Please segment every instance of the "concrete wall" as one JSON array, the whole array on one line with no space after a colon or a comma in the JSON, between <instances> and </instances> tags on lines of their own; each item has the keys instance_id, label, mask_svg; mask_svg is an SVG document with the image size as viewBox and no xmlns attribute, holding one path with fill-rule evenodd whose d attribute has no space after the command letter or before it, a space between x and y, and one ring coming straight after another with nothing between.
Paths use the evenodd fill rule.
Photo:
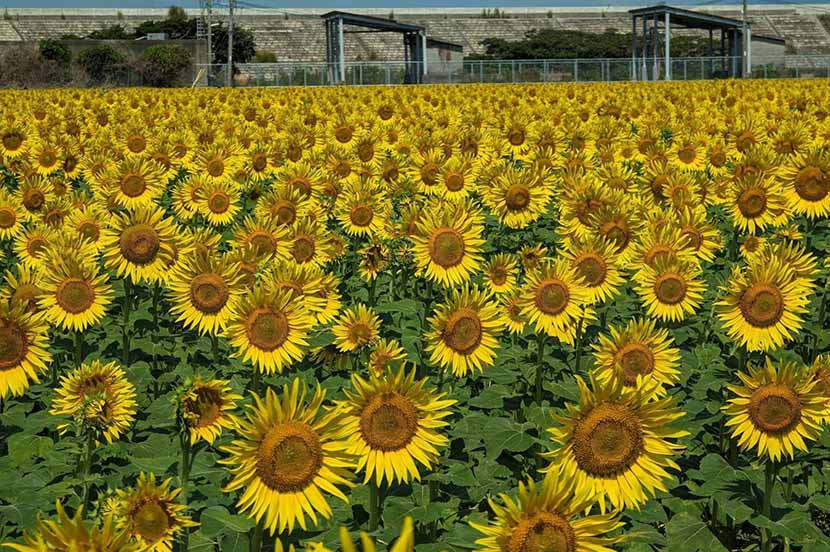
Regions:
<instances>
[{"instance_id":1,"label":"concrete wall","mask_svg":"<svg viewBox=\"0 0 830 552\"><path fill-rule=\"evenodd\" d=\"M426 50L427 70L430 75L446 75L451 72L459 72L464 70L458 62L463 61L463 52L454 51L447 48L429 47Z\"/></svg>"}]
</instances>

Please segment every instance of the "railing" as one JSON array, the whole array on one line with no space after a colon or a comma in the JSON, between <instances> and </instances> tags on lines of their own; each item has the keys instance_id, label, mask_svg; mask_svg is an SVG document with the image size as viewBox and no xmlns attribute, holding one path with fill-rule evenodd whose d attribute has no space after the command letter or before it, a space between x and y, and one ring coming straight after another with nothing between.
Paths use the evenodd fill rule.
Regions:
<instances>
[{"instance_id":1,"label":"railing","mask_svg":"<svg viewBox=\"0 0 830 552\"><path fill-rule=\"evenodd\" d=\"M428 63L422 81L429 84L579 82L603 82L645 80L667 80L665 58L639 58L635 61L631 59L613 58L609 59L535 60L470 60ZM341 80L338 65L321 62L298 62L252 63L236 65L235 86L324 86L337 84L356 85L393 85L408 82L407 68L423 73L423 67L419 64L400 61L354 61L345 63ZM830 78L830 56L784 56L765 58L755 56L752 60L751 78ZM671 58L671 80L693 80L730 78L740 75L741 57L719 57ZM198 85L225 86L227 65L203 65L204 76Z\"/></svg>"}]
</instances>

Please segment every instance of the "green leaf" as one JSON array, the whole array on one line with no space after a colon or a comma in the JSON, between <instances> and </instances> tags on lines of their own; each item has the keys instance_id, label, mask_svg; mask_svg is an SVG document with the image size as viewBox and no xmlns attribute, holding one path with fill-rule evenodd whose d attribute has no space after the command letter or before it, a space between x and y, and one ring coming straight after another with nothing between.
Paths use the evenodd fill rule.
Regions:
<instances>
[{"instance_id":1,"label":"green leaf","mask_svg":"<svg viewBox=\"0 0 830 552\"><path fill-rule=\"evenodd\" d=\"M706 523L686 511L673 517L666 526L668 549L674 552L726 552L727 550L712 533Z\"/></svg>"},{"instance_id":2,"label":"green leaf","mask_svg":"<svg viewBox=\"0 0 830 552\"><path fill-rule=\"evenodd\" d=\"M488 457L497 458L503 451L516 452L521 452L526 450L532 446L537 440L526 432L533 424L519 424L505 418L493 418L486 425L480 428L483 433L484 441Z\"/></svg>"},{"instance_id":3,"label":"green leaf","mask_svg":"<svg viewBox=\"0 0 830 552\"><path fill-rule=\"evenodd\" d=\"M201 526L201 532L207 537L213 537L223 532L227 533L227 530L238 532L245 533L255 526L254 521L244 516L229 513L225 507L221 506L210 506L203 511L200 518Z\"/></svg>"}]
</instances>

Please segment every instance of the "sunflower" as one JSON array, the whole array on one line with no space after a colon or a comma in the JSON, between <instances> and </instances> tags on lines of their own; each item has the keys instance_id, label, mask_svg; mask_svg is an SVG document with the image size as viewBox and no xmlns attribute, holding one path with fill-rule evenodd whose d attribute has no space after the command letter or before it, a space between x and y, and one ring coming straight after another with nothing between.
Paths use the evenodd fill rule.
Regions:
<instances>
[{"instance_id":1,"label":"sunflower","mask_svg":"<svg viewBox=\"0 0 830 552\"><path fill-rule=\"evenodd\" d=\"M506 330L512 335L523 335L526 321L521 313L521 293L518 289L509 295L505 295L500 298L501 306L503 310Z\"/></svg>"},{"instance_id":2,"label":"sunflower","mask_svg":"<svg viewBox=\"0 0 830 552\"><path fill-rule=\"evenodd\" d=\"M624 328L610 327L610 336L600 335L598 343L594 345L595 375L597 381L603 384L611 380L620 381L624 387L636 387L641 380L646 387L654 390L659 395L665 395L665 388L677 382L679 378L680 350L673 346L673 340L666 329L656 329L656 321L648 319L630 320Z\"/></svg>"},{"instance_id":3,"label":"sunflower","mask_svg":"<svg viewBox=\"0 0 830 552\"><path fill-rule=\"evenodd\" d=\"M67 514L60 501L56 501L57 521L47 520L40 512L37 515L35 532L25 532L24 537L24 544L6 543L2 545L20 552L35 552L97 550L103 550L123 552L138 552L143 549L138 544L130 541L130 535L124 530L117 530L111 515L106 516L100 526L96 525L90 530L84 520L84 507L79 507L71 518Z\"/></svg>"},{"instance_id":4,"label":"sunflower","mask_svg":"<svg viewBox=\"0 0 830 552\"><path fill-rule=\"evenodd\" d=\"M632 251L632 261L654 268L657 261L661 259L665 262L677 260L686 263L695 263L696 259L693 251L686 247L688 238L681 232L679 227L671 221L661 221L657 224L643 229L638 235Z\"/></svg>"},{"instance_id":5,"label":"sunflower","mask_svg":"<svg viewBox=\"0 0 830 552\"><path fill-rule=\"evenodd\" d=\"M234 237L230 244L235 249L249 249L253 254L253 260L258 263L275 259L288 259L288 252L287 229L272 219L255 219L247 216L244 221L235 227Z\"/></svg>"},{"instance_id":6,"label":"sunflower","mask_svg":"<svg viewBox=\"0 0 830 552\"><path fill-rule=\"evenodd\" d=\"M197 208L211 226L218 227L225 226L233 222L240 209L240 201L241 197L238 185L230 180L206 180L200 191L201 202L197 203Z\"/></svg>"},{"instance_id":7,"label":"sunflower","mask_svg":"<svg viewBox=\"0 0 830 552\"><path fill-rule=\"evenodd\" d=\"M388 368L392 368L399 367L407 358L407 353L401 346L400 342L395 339L380 338L376 342L372 351L369 356L369 370L378 376Z\"/></svg>"},{"instance_id":8,"label":"sunflower","mask_svg":"<svg viewBox=\"0 0 830 552\"><path fill-rule=\"evenodd\" d=\"M339 487L351 486L350 480L355 461L345 452L349 444L342 439L341 421L343 413L341 408L321 409L326 394L318 385L310 401L306 402L307 388L296 378L290 387L285 384L281 398L268 388L264 400L253 394L254 404L248 407L247 421L241 421L238 428L239 438L221 449L229 456L219 461L231 471L232 479L225 490L229 492L245 488L237 504L239 511L250 511L250 515L258 522L262 521L270 533L292 531L296 523L303 529L307 528L306 514L316 525L319 515L328 520L333 514L322 490L348 503L348 498Z\"/></svg>"},{"instance_id":9,"label":"sunflower","mask_svg":"<svg viewBox=\"0 0 830 552\"><path fill-rule=\"evenodd\" d=\"M537 220L546 212L551 197L552 189L550 184L543 176L532 170L508 165L499 172L484 195L485 202L499 218L500 222L509 228L516 229L524 228Z\"/></svg>"},{"instance_id":10,"label":"sunflower","mask_svg":"<svg viewBox=\"0 0 830 552\"><path fill-rule=\"evenodd\" d=\"M34 165L36 171L38 175L48 176L53 174L60 170L61 166L60 159L60 150L56 143L42 138L37 138L33 140L28 152Z\"/></svg>"},{"instance_id":11,"label":"sunflower","mask_svg":"<svg viewBox=\"0 0 830 552\"><path fill-rule=\"evenodd\" d=\"M334 256L333 244L330 231L325 227L324 222L307 216L293 225L289 232L288 239L290 243L290 254L296 264L307 264L317 267L324 265Z\"/></svg>"},{"instance_id":12,"label":"sunflower","mask_svg":"<svg viewBox=\"0 0 830 552\"><path fill-rule=\"evenodd\" d=\"M279 289L271 285L257 287L242 298L227 326L227 339L236 349L234 356L241 357L244 362L251 362L256 369L267 374L282 373L283 369L302 359L305 353L304 349L308 344L309 332L315 321L303 303L302 298L294 295L291 290Z\"/></svg>"},{"instance_id":13,"label":"sunflower","mask_svg":"<svg viewBox=\"0 0 830 552\"><path fill-rule=\"evenodd\" d=\"M195 255L178 265L171 275L168 286L172 303L171 314L188 328L197 328L200 334L208 334L215 335L225 329L233 315L244 291L241 285L241 275L237 263L230 263L226 257L214 253L205 255Z\"/></svg>"},{"instance_id":14,"label":"sunflower","mask_svg":"<svg viewBox=\"0 0 830 552\"><path fill-rule=\"evenodd\" d=\"M822 422L830 413L818 381L812 377L808 369L793 362L783 361L777 366L767 356L765 366L749 366L749 373L737 372L743 385L726 385L735 396L721 409L728 417L726 423L742 450L747 450L756 447L759 458L768 457L775 463L784 455L792 459L796 450L809 451L805 440L818 440L822 431Z\"/></svg>"},{"instance_id":15,"label":"sunflower","mask_svg":"<svg viewBox=\"0 0 830 552\"><path fill-rule=\"evenodd\" d=\"M280 225L292 225L297 220L302 220L307 216L311 216L316 219L321 218L320 207L315 199L305 196L302 188L283 184L260 197L255 208L255 215L258 221L269 219Z\"/></svg>"},{"instance_id":16,"label":"sunflower","mask_svg":"<svg viewBox=\"0 0 830 552\"><path fill-rule=\"evenodd\" d=\"M449 209L438 208L423 213L417 225L418 232L413 238L413 251L418 268L429 280L436 281L447 287L456 286L466 281L478 271L481 260L480 251L485 242L482 238L483 228L471 214L462 212L454 213Z\"/></svg>"},{"instance_id":17,"label":"sunflower","mask_svg":"<svg viewBox=\"0 0 830 552\"><path fill-rule=\"evenodd\" d=\"M49 323L65 330L82 331L98 323L104 318L107 309L114 299L114 292L106 273L99 273L97 264L83 257L79 259L65 251L61 252L56 248L42 272L40 286L43 292L38 298L38 307L44 312L45 318ZM58 254L67 254L62 259Z\"/></svg>"},{"instance_id":18,"label":"sunflower","mask_svg":"<svg viewBox=\"0 0 830 552\"><path fill-rule=\"evenodd\" d=\"M444 197L451 200L463 198L475 192L477 187L476 182L479 172L480 164L467 156L453 156L448 159L442 164L438 173L438 184L434 189L440 189L440 194Z\"/></svg>"},{"instance_id":19,"label":"sunflower","mask_svg":"<svg viewBox=\"0 0 830 552\"><path fill-rule=\"evenodd\" d=\"M618 266L613 244L596 236L590 236L585 238L574 238L566 240L564 256L581 280L581 284L586 288L590 295L590 303L594 304L603 303L615 297L618 293L624 281Z\"/></svg>"},{"instance_id":20,"label":"sunflower","mask_svg":"<svg viewBox=\"0 0 830 552\"><path fill-rule=\"evenodd\" d=\"M25 125L12 121L8 121L0 131L0 153L8 159L12 159L21 156L28 150L28 146L30 142L28 133Z\"/></svg>"},{"instance_id":21,"label":"sunflower","mask_svg":"<svg viewBox=\"0 0 830 552\"><path fill-rule=\"evenodd\" d=\"M66 230L73 232L82 239L90 243L99 251L101 246L100 240L104 232L104 228L110 224L111 219L108 213L96 203L90 205L86 205L82 208L75 208L70 212L66 218L64 226Z\"/></svg>"},{"instance_id":22,"label":"sunflower","mask_svg":"<svg viewBox=\"0 0 830 552\"><path fill-rule=\"evenodd\" d=\"M0 240L6 240L17 237L23 229L23 222L25 217L23 209L19 202L6 190L0 190Z\"/></svg>"},{"instance_id":23,"label":"sunflower","mask_svg":"<svg viewBox=\"0 0 830 552\"><path fill-rule=\"evenodd\" d=\"M102 192L108 194L115 203L128 209L134 209L141 206L150 206L163 194L165 182L163 168L154 162L138 157L129 157L116 164L104 177L106 185Z\"/></svg>"},{"instance_id":24,"label":"sunflower","mask_svg":"<svg viewBox=\"0 0 830 552\"><path fill-rule=\"evenodd\" d=\"M32 219L42 214L48 198L52 194L51 187L47 181L41 176L34 175L25 178L21 181L17 193L17 198L20 204L25 210L25 215L27 219Z\"/></svg>"},{"instance_id":25,"label":"sunflower","mask_svg":"<svg viewBox=\"0 0 830 552\"><path fill-rule=\"evenodd\" d=\"M143 282L156 283L166 279L168 267L171 263L173 254L172 245L175 239L176 229L172 220L164 217L164 213L160 208L141 206L134 210L114 216L111 225L104 230L100 243L100 247L106 268L113 271L118 278L128 277L133 284L139 284Z\"/></svg>"},{"instance_id":26,"label":"sunflower","mask_svg":"<svg viewBox=\"0 0 830 552\"><path fill-rule=\"evenodd\" d=\"M389 214L389 203L382 188L359 180L355 180L345 188L344 192L337 200L334 214L345 232L350 236L377 236L383 229Z\"/></svg>"},{"instance_id":27,"label":"sunflower","mask_svg":"<svg viewBox=\"0 0 830 552\"><path fill-rule=\"evenodd\" d=\"M230 182L238 170L243 166L244 160L239 154L237 148L222 144L214 144L197 151L191 164L195 172L196 172L205 178L206 182Z\"/></svg>"},{"instance_id":28,"label":"sunflower","mask_svg":"<svg viewBox=\"0 0 830 552\"><path fill-rule=\"evenodd\" d=\"M802 214L811 219L830 216L830 159L824 148L817 146L804 154L798 154L784 165L780 178L784 184L784 189L788 204L796 214Z\"/></svg>"},{"instance_id":29,"label":"sunflower","mask_svg":"<svg viewBox=\"0 0 830 552\"><path fill-rule=\"evenodd\" d=\"M589 302L591 295L587 288L579 283L580 277L567 259L560 258L554 261L547 261L528 274L521 290L520 304L522 317L535 326L536 332L544 332L549 336L558 338L563 343L573 344L576 333L576 327L579 320L590 313L586 308Z\"/></svg>"},{"instance_id":30,"label":"sunflower","mask_svg":"<svg viewBox=\"0 0 830 552\"><path fill-rule=\"evenodd\" d=\"M186 506L178 502L177 498L182 489L170 489L171 477L158 484L154 475L140 472L136 486L117 490L112 500L111 509L118 527L128 533L140 546L145 552L171 552L175 537L182 529L200 525L185 514Z\"/></svg>"},{"instance_id":31,"label":"sunflower","mask_svg":"<svg viewBox=\"0 0 830 552\"><path fill-rule=\"evenodd\" d=\"M301 297L307 310L318 318L319 323L327 323L337 317L339 310L339 296L337 301L338 307L332 311L335 302L329 303L327 295L322 291L324 275L321 269L313 265L298 265L292 262L279 262L269 266L263 280L269 282L277 289L291 290L292 296Z\"/></svg>"},{"instance_id":32,"label":"sunflower","mask_svg":"<svg viewBox=\"0 0 830 552\"><path fill-rule=\"evenodd\" d=\"M371 282L376 279L381 272L386 269L389 263L389 250L382 242L372 240L359 250L360 257L359 274L364 281Z\"/></svg>"},{"instance_id":33,"label":"sunflower","mask_svg":"<svg viewBox=\"0 0 830 552\"><path fill-rule=\"evenodd\" d=\"M415 548L415 533L413 520L411 516L407 516L404 520L400 532L395 541L389 548L389 552L414 552ZM358 552L346 526L341 526L339 530L339 540L341 544L342 552ZM360 537L362 548L362 552L377 552L377 547L369 535L365 532L361 532ZM322 548L317 548L310 552L327 552ZM276 552L282 552L279 548Z\"/></svg>"},{"instance_id":34,"label":"sunflower","mask_svg":"<svg viewBox=\"0 0 830 552\"><path fill-rule=\"evenodd\" d=\"M485 283L489 292L493 294L504 294L511 293L517 289L517 284L518 264L514 255L502 253L491 257L484 266Z\"/></svg>"},{"instance_id":35,"label":"sunflower","mask_svg":"<svg viewBox=\"0 0 830 552\"><path fill-rule=\"evenodd\" d=\"M121 367L115 361L104 364L95 359L89 364L85 363L61 378L49 413L59 416L70 416L78 423L93 430L98 438L102 437L111 444L127 431L135 418L136 410L136 394L134 386L130 383ZM71 424L63 421L57 426L61 433L66 432Z\"/></svg>"},{"instance_id":36,"label":"sunflower","mask_svg":"<svg viewBox=\"0 0 830 552\"><path fill-rule=\"evenodd\" d=\"M359 304L354 308L350 308L345 310L331 329L335 337L334 343L340 351L345 352L353 351L373 343L377 340L380 326L380 320L373 308Z\"/></svg>"},{"instance_id":37,"label":"sunflower","mask_svg":"<svg viewBox=\"0 0 830 552\"><path fill-rule=\"evenodd\" d=\"M35 270L30 269L26 264L17 264L14 270L7 270L4 276L4 285L0 287L0 300L13 308L20 306L26 311L32 313L39 311L38 302L38 297L44 292L39 286L40 278L39 273Z\"/></svg>"},{"instance_id":38,"label":"sunflower","mask_svg":"<svg viewBox=\"0 0 830 552\"><path fill-rule=\"evenodd\" d=\"M592 498L575 497L573 480L552 469L539 485L531 479L526 484L519 482L518 501L503 493L499 495L503 506L492 499L487 499L496 519L489 524L470 523L470 526L485 536L476 541L477 550L484 552L526 552L546 550L572 552L614 552L612 546L622 540L621 536L605 536L623 527L623 523L619 521L619 512L595 515L587 515L593 504Z\"/></svg>"},{"instance_id":39,"label":"sunflower","mask_svg":"<svg viewBox=\"0 0 830 552\"><path fill-rule=\"evenodd\" d=\"M242 400L241 396L232 391L229 381L217 379L205 379L197 376L187 381L179 396L178 403L178 415L187 428L191 445L195 444L201 439L211 444L221 435L222 429L234 429L237 424L237 419L233 412L236 407L236 402Z\"/></svg>"},{"instance_id":40,"label":"sunflower","mask_svg":"<svg viewBox=\"0 0 830 552\"><path fill-rule=\"evenodd\" d=\"M748 268L734 267L728 281L722 288L723 296L715 304L719 319L730 337L751 351L768 351L781 346L794 337L804 324L804 316L807 312L810 298L810 290L800 279L796 278L793 271L776 258L772 258L763 263L751 263Z\"/></svg>"},{"instance_id":41,"label":"sunflower","mask_svg":"<svg viewBox=\"0 0 830 552\"><path fill-rule=\"evenodd\" d=\"M787 199L778 182L771 177L760 173L752 173L735 182L732 188L727 208L732 218L733 226L744 232L754 233L758 231L762 231L768 226L777 225L786 217Z\"/></svg>"},{"instance_id":42,"label":"sunflower","mask_svg":"<svg viewBox=\"0 0 830 552\"><path fill-rule=\"evenodd\" d=\"M441 172L441 167L444 162L440 153L436 150L431 149L423 153L415 152L410 159L410 163L408 169L408 173L411 179L417 183L419 192L427 194L439 194L443 189L438 186Z\"/></svg>"},{"instance_id":43,"label":"sunflower","mask_svg":"<svg viewBox=\"0 0 830 552\"><path fill-rule=\"evenodd\" d=\"M676 259L658 258L654 263L654 268L646 264L635 275L636 285L635 289L646 309L648 316L657 318L661 320L676 322L684 320L688 315L693 315L703 301L703 295L706 286L701 277L701 270L695 262L683 262Z\"/></svg>"},{"instance_id":44,"label":"sunflower","mask_svg":"<svg viewBox=\"0 0 830 552\"><path fill-rule=\"evenodd\" d=\"M623 196L615 199L621 202L615 201L599 208L591 213L589 217L589 224L594 233L614 246L613 252L617 255L617 260L620 266L625 266L630 260L634 252L634 245L641 221L634 209L630 200L626 201Z\"/></svg>"},{"instance_id":45,"label":"sunflower","mask_svg":"<svg viewBox=\"0 0 830 552\"><path fill-rule=\"evenodd\" d=\"M27 312L25 303L11 306L4 300L0 305L0 400L10 396L19 396L24 394L31 382L39 382L39 373L46 371L52 357L48 347L48 327L40 313Z\"/></svg>"},{"instance_id":46,"label":"sunflower","mask_svg":"<svg viewBox=\"0 0 830 552\"><path fill-rule=\"evenodd\" d=\"M702 170L706 165L706 153L705 146L700 136L693 133L687 133L683 135L673 137L672 141L672 145L669 151L669 157L672 163L680 169L689 170Z\"/></svg>"},{"instance_id":47,"label":"sunflower","mask_svg":"<svg viewBox=\"0 0 830 552\"><path fill-rule=\"evenodd\" d=\"M325 175L321 169L306 162L299 162L286 165L278 170L275 177L275 189L280 190L285 190L286 193L297 191L302 199L309 199L318 197L322 187L323 180Z\"/></svg>"},{"instance_id":48,"label":"sunflower","mask_svg":"<svg viewBox=\"0 0 830 552\"><path fill-rule=\"evenodd\" d=\"M396 481L405 484L421 478L418 464L428 471L437 465L440 454L437 448L448 446L449 440L438 431L447 424L444 419L452 413L450 407L457 401L444 399L445 394L427 387L427 379L416 380L414 368L407 370L402 367L395 371L388 369L380 374L370 373L368 380L356 374L351 375L352 390L345 390L346 400L337 403L344 411L343 426L344 435L348 435L347 453L357 458L356 472L364 471L364 483L374 480L379 487L385 482L390 486Z\"/></svg>"},{"instance_id":49,"label":"sunflower","mask_svg":"<svg viewBox=\"0 0 830 552\"><path fill-rule=\"evenodd\" d=\"M483 291L465 288L458 290L453 290L447 303L436 307L434 316L428 319L431 330L424 335L427 342L425 349L430 353L430 362L460 377L471 373L483 371L485 367L493 365L500 345L499 337L505 326L502 310Z\"/></svg>"},{"instance_id":50,"label":"sunflower","mask_svg":"<svg viewBox=\"0 0 830 552\"><path fill-rule=\"evenodd\" d=\"M578 406L566 402L567 414L555 416L559 425L548 430L559 449L546 454L554 462L547 470L560 470L560 477L574 481L576 496L581 499L598 502L602 512L606 512L606 499L614 509L631 508L639 509L656 490L668 491L666 484L670 478L667 468L680 469L673 459L684 447L668 440L687 436L687 432L676 428L673 424L686 414L676 406L674 397L654 399L652 391L646 387L634 390L624 389L620 380L601 384L592 380L590 390L582 378L576 377L580 395Z\"/></svg>"},{"instance_id":51,"label":"sunflower","mask_svg":"<svg viewBox=\"0 0 830 552\"><path fill-rule=\"evenodd\" d=\"M705 208L701 207L685 206L678 214L678 224L681 236L685 238L685 249L691 250L697 257L699 261L710 262L714 260L715 254L722 246L721 234L716 227L707 220Z\"/></svg>"}]
</instances>

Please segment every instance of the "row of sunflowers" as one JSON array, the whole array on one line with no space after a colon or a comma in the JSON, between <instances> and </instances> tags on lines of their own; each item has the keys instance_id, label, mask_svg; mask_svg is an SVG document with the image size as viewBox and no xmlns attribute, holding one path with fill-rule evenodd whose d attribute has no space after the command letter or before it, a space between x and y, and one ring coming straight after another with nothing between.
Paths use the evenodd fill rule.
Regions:
<instances>
[{"instance_id":1,"label":"row of sunflowers","mask_svg":"<svg viewBox=\"0 0 830 552\"><path fill-rule=\"evenodd\" d=\"M823 474L830 443L830 337L827 316L830 191L830 85L819 80L788 83L742 81L696 83L430 87L368 89L7 91L0 95L0 242L3 274L0 299L0 543L22 552L61 550L372 550L562 552L830 549L830 479Z\"/></svg>"}]
</instances>

